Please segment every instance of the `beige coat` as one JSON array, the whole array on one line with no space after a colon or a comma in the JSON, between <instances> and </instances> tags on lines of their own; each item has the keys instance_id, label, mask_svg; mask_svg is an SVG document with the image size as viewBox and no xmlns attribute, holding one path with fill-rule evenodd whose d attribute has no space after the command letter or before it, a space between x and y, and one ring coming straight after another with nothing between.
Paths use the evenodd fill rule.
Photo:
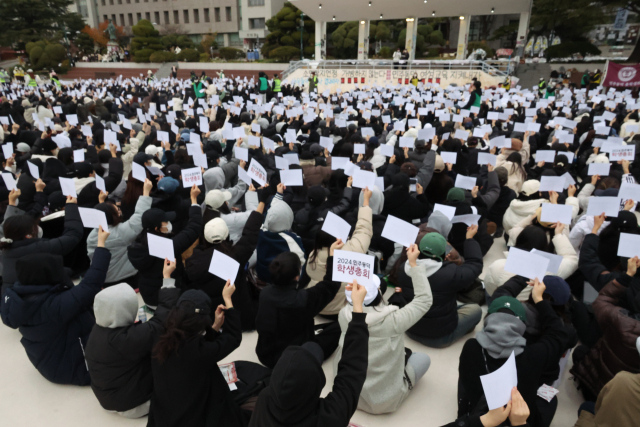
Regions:
<instances>
[{"instance_id":1,"label":"beige coat","mask_svg":"<svg viewBox=\"0 0 640 427\"><path fill-rule=\"evenodd\" d=\"M358 218L354 232L350 239L344 245L342 250L365 254L368 249L373 235L372 222L372 211L370 207L359 207ZM308 287L312 287L323 280L326 270L326 262L329 252L329 248L324 248L318 252L314 263L307 261L306 272L311 279ZM347 283L342 283L340 289L334 298L324 309L320 314L331 315L337 315L346 304L345 290Z\"/></svg>"},{"instance_id":2,"label":"beige coat","mask_svg":"<svg viewBox=\"0 0 640 427\"><path fill-rule=\"evenodd\" d=\"M640 375L625 371L621 371L613 379L606 384L599 394L597 400L595 408L596 416L586 411L582 411L575 427L630 427L639 425L640 415Z\"/></svg>"},{"instance_id":3,"label":"beige coat","mask_svg":"<svg viewBox=\"0 0 640 427\"><path fill-rule=\"evenodd\" d=\"M506 160L506 156L502 155L499 155L496 160L496 167L503 166L508 172L508 180L506 186L514 190L518 194L521 192L522 186L526 178L522 176L518 170L514 168L514 163Z\"/></svg>"}]
</instances>

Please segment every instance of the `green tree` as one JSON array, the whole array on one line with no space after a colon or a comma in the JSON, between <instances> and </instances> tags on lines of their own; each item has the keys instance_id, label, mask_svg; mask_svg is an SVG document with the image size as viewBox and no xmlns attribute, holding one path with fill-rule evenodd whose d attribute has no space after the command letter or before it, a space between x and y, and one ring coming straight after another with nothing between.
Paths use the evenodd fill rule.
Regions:
<instances>
[{"instance_id":1,"label":"green tree","mask_svg":"<svg viewBox=\"0 0 640 427\"><path fill-rule=\"evenodd\" d=\"M75 43L76 47L83 53L93 53L95 44L93 39L86 33L83 32L76 38Z\"/></svg>"},{"instance_id":2,"label":"green tree","mask_svg":"<svg viewBox=\"0 0 640 427\"><path fill-rule=\"evenodd\" d=\"M30 42L26 44L25 49L29 57L31 66L35 71L55 69L57 73L62 70L62 63L66 58L66 48L62 45L58 43L48 43L45 41L41 40L36 42Z\"/></svg>"},{"instance_id":3,"label":"green tree","mask_svg":"<svg viewBox=\"0 0 640 427\"><path fill-rule=\"evenodd\" d=\"M133 26L132 30L135 37L131 40L131 47L133 54L133 58L135 62L149 62L150 55L156 51L160 51L164 50L163 44L158 32L149 20L143 19Z\"/></svg>"},{"instance_id":4,"label":"green tree","mask_svg":"<svg viewBox=\"0 0 640 427\"><path fill-rule=\"evenodd\" d=\"M283 50L275 52L281 46L297 47L299 52L301 36L303 43L304 53L310 55L314 53L315 39L315 22L304 15L304 27L301 26L302 12L290 3L285 1L283 8L274 16L265 22L270 33L266 36L266 41L261 49L262 55L268 58L274 58L282 60L286 55L282 55Z\"/></svg>"},{"instance_id":5,"label":"green tree","mask_svg":"<svg viewBox=\"0 0 640 427\"><path fill-rule=\"evenodd\" d=\"M622 8L627 10L640 16L640 0L601 0L600 4L606 7L612 13L618 8ZM629 57L626 62L632 63L636 63L640 62L640 44L637 39L634 49Z\"/></svg>"},{"instance_id":6,"label":"green tree","mask_svg":"<svg viewBox=\"0 0 640 427\"><path fill-rule=\"evenodd\" d=\"M62 38L64 25L73 26L74 35L81 29L76 28L79 16L74 13L69 12L68 7L74 2L71 0L1 0L0 5L0 15L2 22L0 29L0 45L10 45L45 39L51 39L58 40Z\"/></svg>"},{"instance_id":7,"label":"green tree","mask_svg":"<svg viewBox=\"0 0 640 427\"><path fill-rule=\"evenodd\" d=\"M178 47L181 49L193 48L194 44L190 37L184 35L172 34L170 35L166 35L161 38L162 44L167 49Z\"/></svg>"},{"instance_id":8,"label":"green tree","mask_svg":"<svg viewBox=\"0 0 640 427\"><path fill-rule=\"evenodd\" d=\"M357 55L359 31L358 27L359 23L358 21L349 21L342 24L332 33L330 38L332 47L334 48L334 55L339 58L347 59L356 57Z\"/></svg>"},{"instance_id":9,"label":"green tree","mask_svg":"<svg viewBox=\"0 0 640 427\"><path fill-rule=\"evenodd\" d=\"M601 3L594 2L591 0L534 0L530 25L532 35L549 35L552 31L564 41L579 41L584 40L584 35L593 29L597 25L605 22L606 17Z\"/></svg>"},{"instance_id":10,"label":"green tree","mask_svg":"<svg viewBox=\"0 0 640 427\"><path fill-rule=\"evenodd\" d=\"M432 26L428 24L420 25L418 24L416 40L416 57L421 56L429 46L436 45L443 46L445 42L442 32L438 30L434 30ZM401 30L398 36L397 43L398 47L403 48L406 42L406 28Z\"/></svg>"}]
</instances>

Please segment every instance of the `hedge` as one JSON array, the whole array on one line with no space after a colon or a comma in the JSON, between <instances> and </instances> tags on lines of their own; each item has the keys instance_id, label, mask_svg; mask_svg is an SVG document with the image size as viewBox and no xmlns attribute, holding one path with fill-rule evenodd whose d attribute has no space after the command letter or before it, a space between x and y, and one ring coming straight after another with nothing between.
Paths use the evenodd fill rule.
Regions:
<instances>
[{"instance_id":1,"label":"hedge","mask_svg":"<svg viewBox=\"0 0 640 427\"><path fill-rule=\"evenodd\" d=\"M244 55L243 51L239 49L228 47L224 47L219 49L219 51L220 57L226 60L231 60L235 59Z\"/></svg>"},{"instance_id":2,"label":"hedge","mask_svg":"<svg viewBox=\"0 0 640 427\"><path fill-rule=\"evenodd\" d=\"M172 62L177 60L177 57L175 53L166 51L156 51L151 54L149 58L151 62L155 63Z\"/></svg>"}]
</instances>

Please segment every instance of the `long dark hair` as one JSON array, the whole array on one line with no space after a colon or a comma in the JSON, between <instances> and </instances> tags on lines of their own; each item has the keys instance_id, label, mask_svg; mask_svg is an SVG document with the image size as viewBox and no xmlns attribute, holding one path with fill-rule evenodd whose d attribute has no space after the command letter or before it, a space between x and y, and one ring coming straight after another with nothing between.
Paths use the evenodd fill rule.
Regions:
<instances>
[{"instance_id":1,"label":"long dark hair","mask_svg":"<svg viewBox=\"0 0 640 427\"><path fill-rule=\"evenodd\" d=\"M527 180L527 174L522 165L522 155L518 152L513 152L507 157L506 161L512 162L512 165L509 171L509 174L516 174L520 176L523 180Z\"/></svg>"},{"instance_id":2,"label":"long dark hair","mask_svg":"<svg viewBox=\"0 0 640 427\"><path fill-rule=\"evenodd\" d=\"M204 332L210 332L213 319L208 315L203 315L195 312L195 305L189 301L184 301L179 306L172 309L165 323L165 333L160 336L158 341L153 349L152 355L162 363L172 355L178 351L185 343Z\"/></svg>"},{"instance_id":3,"label":"long dark hair","mask_svg":"<svg viewBox=\"0 0 640 427\"><path fill-rule=\"evenodd\" d=\"M316 261L317 257L319 251L325 248L329 248L335 241L335 238L327 233L321 230L319 230L316 234L313 248L307 262L315 268Z\"/></svg>"},{"instance_id":4,"label":"long dark hair","mask_svg":"<svg viewBox=\"0 0 640 427\"><path fill-rule=\"evenodd\" d=\"M131 171L128 176L127 183L124 195L122 199L122 204L127 205L134 205L137 201L139 197L143 195L144 191L144 183L134 178Z\"/></svg>"}]
</instances>

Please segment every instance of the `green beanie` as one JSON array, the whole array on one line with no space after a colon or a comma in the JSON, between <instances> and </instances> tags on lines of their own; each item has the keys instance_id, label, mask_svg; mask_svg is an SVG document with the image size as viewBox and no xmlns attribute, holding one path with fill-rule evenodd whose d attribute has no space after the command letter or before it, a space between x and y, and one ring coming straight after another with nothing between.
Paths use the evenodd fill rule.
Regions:
<instances>
[{"instance_id":1,"label":"green beanie","mask_svg":"<svg viewBox=\"0 0 640 427\"><path fill-rule=\"evenodd\" d=\"M524 307L520 301L515 298L507 296L503 296L493 300L488 310L488 314L492 314L504 308L510 311L523 322L527 323L526 322L526 312Z\"/></svg>"},{"instance_id":2,"label":"green beanie","mask_svg":"<svg viewBox=\"0 0 640 427\"><path fill-rule=\"evenodd\" d=\"M447 195L447 201L456 201L456 202L465 200L465 197L464 190L460 188L455 187L450 189Z\"/></svg>"},{"instance_id":3,"label":"green beanie","mask_svg":"<svg viewBox=\"0 0 640 427\"><path fill-rule=\"evenodd\" d=\"M424 235L420 242L419 247L420 250L424 255L435 258L441 261L446 249L446 239L440 234L436 232L432 232Z\"/></svg>"}]
</instances>

